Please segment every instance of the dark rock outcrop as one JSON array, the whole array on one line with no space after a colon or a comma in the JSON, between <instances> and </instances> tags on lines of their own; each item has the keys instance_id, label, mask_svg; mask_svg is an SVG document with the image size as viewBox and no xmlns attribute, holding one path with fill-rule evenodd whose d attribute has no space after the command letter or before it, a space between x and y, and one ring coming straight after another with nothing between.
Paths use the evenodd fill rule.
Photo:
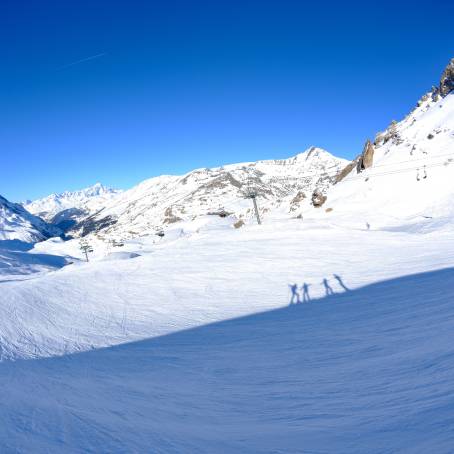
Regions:
<instances>
[{"instance_id":1,"label":"dark rock outcrop","mask_svg":"<svg viewBox=\"0 0 454 454\"><path fill-rule=\"evenodd\" d=\"M441 77L439 87L439 92L442 97L446 96L454 90L454 58L452 58L450 62L444 71Z\"/></svg>"},{"instance_id":2,"label":"dark rock outcrop","mask_svg":"<svg viewBox=\"0 0 454 454\"><path fill-rule=\"evenodd\" d=\"M363 151L359 158L357 162L357 172L359 173L364 170L373 166L374 147L370 140L367 140L364 146Z\"/></svg>"},{"instance_id":3,"label":"dark rock outcrop","mask_svg":"<svg viewBox=\"0 0 454 454\"><path fill-rule=\"evenodd\" d=\"M87 218L80 223L75 226L74 230L80 230L80 236L84 237L85 236L91 233L95 233L100 230L109 228L117 223L117 219L112 216L106 216L100 219L96 219L93 215L92 217Z\"/></svg>"},{"instance_id":4,"label":"dark rock outcrop","mask_svg":"<svg viewBox=\"0 0 454 454\"><path fill-rule=\"evenodd\" d=\"M305 193L302 191L298 191L298 192L292 200L291 199L290 206L290 211L294 211L298 208L300 204L306 197Z\"/></svg>"},{"instance_id":5,"label":"dark rock outcrop","mask_svg":"<svg viewBox=\"0 0 454 454\"><path fill-rule=\"evenodd\" d=\"M327 196L326 196L316 189L313 193L312 195L311 202L312 200L312 205L317 208L321 207L326 201L327 200Z\"/></svg>"},{"instance_id":6,"label":"dark rock outcrop","mask_svg":"<svg viewBox=\"0 0 454 454\"><path fill-rule=\"evenodd\" d=\"M163 221L164 224L170 224L178 222L182 220L182 219L174 214L172 210L172 207L169 207L165 210L164 215L165 217Z\"/></svg>"},{"instance_id":7,"label":"dark rock outcrop","mask_svg":"<svg viewBox=\"0 0 454 454\"><path fill-rule=\"evenodd\" d=\"M335 178L334 183L335 184L339 183L341 181L351 173L351 171L357 167L358 159L359 161L360 156L356 158L340 171Z\"/></svg>"},{"instance_id":8,"label":"dark rock outcrop","mask_svg":"<svg viewBox=\"0 0 454 454\"><path fill-rule=\"evenodd\" d=\"M368 168L372 167L375 148L374 147L370 140L367 140L364 146L362 153L339 172L334 179L334 184L337 184L345 178L356 168L358 174L359 173Z\"/></svg>"}]
</instances>

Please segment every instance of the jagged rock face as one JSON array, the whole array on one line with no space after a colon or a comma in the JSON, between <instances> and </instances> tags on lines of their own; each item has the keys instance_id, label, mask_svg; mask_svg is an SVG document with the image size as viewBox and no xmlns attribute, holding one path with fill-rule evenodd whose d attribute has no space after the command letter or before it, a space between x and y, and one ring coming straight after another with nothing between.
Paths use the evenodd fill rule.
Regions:
<instances>
[{"instance_id":1,"label":"jagged rock face","mask_svg":"<svg viewBox=\"0 0 454 454\"><path fill-rule=\"evenodd\" d=\"M321 191L315 190L312 195L311 202L312 200L312 205L317 208L321 207L326 201L328 197L320 192Z\"/></svg>"},{"instance_id":2,"label":"jagged rock face","mask_svg":"<svg viewBox=\"0 0 454 454\"><path fill-rule=\"evenodd\" d=\"M334 183L336 184L340 182L344 179L356 168L358 173L365 169L372 167L373 163L375 150L386 145L391 146L397 146L402 145L404 141L400 134L397 122L393 120L388 128L384 131L377 133L373 144L368 140L365 145L362 154L355 159L342 169L336 177ZM425 94L418 102L415 109L409 114L409 118L416 111L423 109L428 109L431 103L435 103L440 97L444 97L454 90L454 57L443 72L440 82L439 87L432 87L431 92ZM410 155L413 155L417 145L412 145ZM426 138L430 140L434 138L433 134L429 133ZM411 121L412 125L416 121L413 117Z\"/></svg>"},{"instance_id":3,"label":"jagged rock face","mask_svg":"<svg viewBox=\"0 0 454 454\"><path fill-rule=\"evenodd\" d=\"M373 163L374 151L374 147L370 141L371 140L367 140L364 146L363 152L362 153L358 160L357 165L357 171L358 173L368 168L372 167Z\"/></svg>"},{"instance_id":4,"label":"jagged rock face","mask_svg":"<svg viewBox=\"0 0 454 454\"><path fill-rule=\"evenodd\" d=\"M357 166L358 161L360 157L357 157L340 171L336 177L334 183L335 184L336 184L340 182L350 174Z\"/></svg>"},{"instance_id":5,"label":"jagged rock face","mask_svg":"<svg viewBox=\"0 0 454 454\"><path fill-rule=\"evenodd\" d=\"M358 219L364 220L366 227L370 220L394 229L397 225L406 231L429 231L440 228L443 223L452 225L453 213L452 202L454 191L453 179L454 109L454 91L447 96L431 96L431 92L422 97L415 108L399 122L392 122L388 128L376 136L373 157L373 165L364 177L356 175L351 164L341 172L338 178L345 177L342 182L332 187L328 193L329 207L346 219L350 216L354 223ZM367 156L367 149L371 149L368 144L365 148ZM402 228L404 222L408 226Z\"/></svg>"},{"instance_id":6,"label":"jagged rock face","mask_svg":"<svg viewBox=\"0 0 454 454\"><path fill-rule=\"evenodd\" d=\"M454 57L448 65L444 71L442 75L440 80L439 91L441 96L444 97L446 96L454 90Z\"/></svg>"},{"instance_id":7,"label":"jagged rock face","mask_svg":"<svg viewBox=\"0 0 454 454\"><path fill-rule=\"evenodd\" d=\"M306 198L306 196L304 192L303 191L299 191L293 199L291 200L290 205L290 211L295 211L299 206Z\"/></svg>"},{"instance_id":8,"label":"jagged rock face","mask_svg":"<svg viewBox=\"0 0 454 454\"><path fill-rule=\"evenodd\" d=\"M364 170L373 166L373 159L375 150L374 145L368 140L367 140L363 149L363 152L340 171L337 175L334 180L334 185L340 182L344 179L356 168L357 174ZM385 133L379 133L376 138L376 142L383 142L386 135Z\"/></svg>"}]
</instances>

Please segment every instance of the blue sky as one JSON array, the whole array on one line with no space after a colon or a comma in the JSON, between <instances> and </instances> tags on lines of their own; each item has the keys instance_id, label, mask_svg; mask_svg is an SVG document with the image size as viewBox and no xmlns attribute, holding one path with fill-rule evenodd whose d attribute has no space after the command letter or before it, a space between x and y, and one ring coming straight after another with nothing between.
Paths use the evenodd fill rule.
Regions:
<instances>
[{"instance_id":1,"label":"blue sky","mask_svg":"<svg viewBox=\"0 0 454 454\"><path fill-rule=\"evenodd\" d=\"M70 2L38 0L27 2L7 0L0 3L0 43L3 67L0 73L0 194L17 201L84 187L99 181L112 187L127 188L147 178L164 173L181 174L194 168L261 159L285 158L316 144L346 159L358 155L366 138L408 113L421 95L435 83L454 52L452 33L453 1L397 2L210 1L84 1Z\"/></svg>"}]
</instances>

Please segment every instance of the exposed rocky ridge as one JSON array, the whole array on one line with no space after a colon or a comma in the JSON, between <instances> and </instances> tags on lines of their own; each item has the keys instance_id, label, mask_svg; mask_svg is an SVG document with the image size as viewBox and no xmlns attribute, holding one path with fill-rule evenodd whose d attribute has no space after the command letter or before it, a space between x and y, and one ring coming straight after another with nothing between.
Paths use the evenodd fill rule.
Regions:
<instances>
[{"instance_id":1,"label":"exposed rocky ridge","mask_svg":"<svg viewBox=\"0 0 454 454\"><path fill-rule=\"evenodd\" d=\"M447 66L442 74L440 81L439 88L440 96L445 97L454 90L454 57Z\"/></svg>"},{"instance_id":2,"label":"exposed rocky ridge","mask_svg":"<svg viewBox=\"0 0 454 454\"><path fill-rule=\"evenodd\" d=\"M345 178L355 169L357 173L359 173L368 168L372 167L373 163L373 159L375 150L374 146L368 138L363 148L363 152L359 155L352 161L348 164L335 176L334 180L334 184L341 182Z\"/></svg>"},{"instance_id":3,"label":"exposed rocky ridge","mask_svg":"<svg viewBox=\"0 0 454 454\"><path fill-rule=\"evenodd\" d=\"M372 144L369 139L368 139L365 144L362 153L359 157L357 163L357 171L358 173L368 168L372 167L373 163L374 150L374 146Z\"/></svg>"},{"instance_id":4,"label":"exposed rocky ridge","mask_svg":"<svg viewBox=\"0 0 454 454\"><path fill-rule=\"evenodd\" d=\"M347 177L355 168L358 174L364 170L372 167L374 162L374 154L376 149L386 145L391 148L394 146L398 146L405 142L401 134L402 125L410 119L412 124L416 123L415 113L422 110L426 111L441 98L444 98L454 90L454 57L449 63L443 72L438 87L432 87L432 90L421 97L416 106L400 123L394 120L390 124L386 130L377 133L372 144L368 139L364 146L362 153L341 170L335 178L335 184L339 183ZM436 136L431 132L426 135L429 140ZM416 149L418 145L412 144L411 155Z\"/></svg>"},{"instance_id":5,"label":"exposed rocky ridge","mask_svg":"<svg viewBox=\"0 0 454 454\"><path fill-rule=\"evenodd\" d=\"M376 226L385 225L389 228L402 228L405 222L412 226L407 229L426 229L423 231L432 231L439 228L442 223L451 223L454 215L452 200L454 193L454 182L452 175L454 160L454 91L443 95L432 96L433 92L428 93L421 98L416 107L400 122L393 121L387 129L377 134L373 146L373 165L358 174L355 169L364 153L344 168L337 178L338 183L328 191L329 206L336 215L362 220L362 228L369 228L372 223ZM368 143L364 151L372 148Z\"/></svg>"}]
</instances>

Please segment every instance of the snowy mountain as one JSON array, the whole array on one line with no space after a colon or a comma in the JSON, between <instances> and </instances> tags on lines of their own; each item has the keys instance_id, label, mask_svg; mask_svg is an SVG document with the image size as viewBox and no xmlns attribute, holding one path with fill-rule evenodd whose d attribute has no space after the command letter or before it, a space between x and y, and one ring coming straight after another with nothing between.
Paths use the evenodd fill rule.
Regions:
<instances>
[{"instance_id":1,"label":"snowy mountain","mask_svg":"<svg viewBox=\"0 0 454 454\"><path fill-rule=\"evenodd\" d=\"M269 219L284 216L296 217L321 216L359 226L393 228L397 225L417 225L422 229L435 228L444 219L448 222L454 214L450 201L454 193L454 184L451 177L454 155L454 58L442 74L439 85L421 98L414 110L400 122L393 121L386 130L377 134L374 141L367 141L362 154L351 163L333 156L323 149L313 147L289 159L263 161L227 165L222 167L198 169L181 176L164 175L147 180L125 192L116 191L97 184L87 189L50 196L24 205L27 209L75 236L94 234L102 238L111 236L129 238L155 233L181 221L191 221L207 215L229 216L231 223L243 224L254 220L253 206L247 195L257 195L259 213L262 218Z\"/></svg>"},{"instance_id":2,"label":"snowy mountain","mask_svg":"<svg viewBox=\"0 0 454 454\"><path fill-rule=\"evenodd\" d=\"M231 215L232 221L253 219L254 214L251 201L246 196L252 192L257 195L260 215L265 216L281 212L287 215L297 216L305 205L318 204L333 181L332 176L336 174L346 165L347 161L333 156L323 149L313 147L291 158L235 164L216 168L197 169L182 176L162 176L150 179L108 201L100 211L88 217L74 227L72 233L83 236L94 232L99 236L114 235L126 238L153 233L176 222L193 220L197 217L212 214Z\"/></svg>"},{"instance_id":3,"label":"snowy mountain","mask_svg":"<svg viewBox=\"0 0 454 454\"><path fill-rule=\"evenodd\" d=\"M76 223L79 220L98 211L111 199L121 192L121 191L105 187L99 183L87 188L77 191L66 191L60 194L52 194L44 198L25 203L24 206L28 211L65 230Z\"/></svg>"},{"instance_id":4,"label":"snowy mountain","mask_svg":"<svg viewBox=\"0 0 454 454\"><path fill-rule=\"evenodd\" d=\"M397 228L430 230L452 221L454 217L453 199L454 195L454 58L444 72L439 85L421 98L415 109L400 122L392 122L386 130L377 134L373 143L367 141L363 153L343 170L337 179L337 183L328 191L328 199L325 206L330 209L327 216L369 228Z\"/></svg>"},{"instance_id":5,"label":"snowy mountain","mask_svg":"<svg viewBox=\"0 0 454 454\"><path fill-rule=\"evenodd\" d=\"M62 232L57 228L48 224L38 217L31 214L19 204L11 203L0 195L0 240L18 240L28 242L40 241L53 236L59 235Z\"/></svg>"},{"instance_id":6,"label":"snowy mountain","mask_svg":"<svg viewBox=\"0 0 454 454\"><path fill-rule=\"evenodd\" d=\"M91 234L92 253L84 259L79 240L55 238L29 245L16 241L0 241L0 452L64 452L287 453L453 453L454 323L454 225L454 181L454 60L442 75L439 86L423 97L409 115L365 143L363 153L348 164L315 147L293 158L196 170L184 176L160 176L98 203L95 212L76 226L76 233ZM53 233L46 223L0 196L0 238L35 240ZM256 194L263 225L246 222L253 217L249 195ZM121 242L121 251L101 239L111 235L138 237ZM144 235L165 226L165 236ZM233 220L246 220L242 229L232 229ZM79 209L69 205L57 214ZM183 228L198 234L179 235Z\"/></svg>"}]
</instances>

